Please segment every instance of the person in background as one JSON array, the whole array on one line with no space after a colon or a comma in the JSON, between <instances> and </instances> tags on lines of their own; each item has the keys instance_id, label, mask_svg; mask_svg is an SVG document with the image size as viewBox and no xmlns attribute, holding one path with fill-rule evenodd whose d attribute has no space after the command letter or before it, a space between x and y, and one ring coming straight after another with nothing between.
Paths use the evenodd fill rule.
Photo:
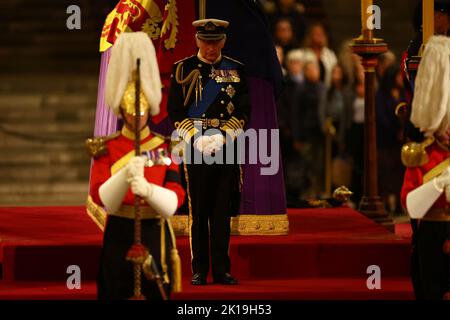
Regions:
<instances>
[{"instance_id":1,"label":"person in background","mask_svg":"<svg viewBox=\"0 0 450 320\"><path fill-rule=\"evenodd\" d=\"M376 67L376 80L377 80L376 84L376 88L379 88L381 82L387 69L392 66L396 63L396 58L395 54L391 51L387 51L387 52L383 54L378 57L378 63Z\"/></svg>"},{"instance_id":2,"label":"person in background","mask_svg":"<svg viewBox=\"0 0 450 320\"><path fill-rule=\"evenodd\" d=\"M352 104L352 118L351 125L346 138L348 151L352 158L353 165L351 189L353 193L352 199L354 204L359 204L363 193L363 183L364 161L364 131L365 109L365 100L364 73L362 69L357 74L354 98Z\"/></svg>"},{"instance_id":3,"label":"person in background","mask_svg":"<svg viewBox=\"0 0 450 320\"><path fill-rule=\"evenodd\" d=\"M275 1L267 1L264 5L265 10L267 13L269 22L273 27L277 21L282 18L290 20L293 28L294 35L298 42L298 43L302 43L305 37L307 26L307 20L304 13L305 9L303 5L299 1L293 0L277 0Z\"/></svg>"},{"instance_id":4,"label":"person in background","mask_svg":"<svg viewBox=\"0 0 450 320\"><path fill-rule=\"evenodd\" d=\"M274 31L273 36L275 44L281 46L285 53L297 47L297 41L294 34L291 20L284 18L280 18L282 19L277 20L274 27Z\"/></svg>"},{"instance_id":5,"label":"person in background","mask_svg":"<svg viewBox=\"0 0 450 320\"><path fill-rule=\"evenodd\" d=\"M332 50L328 48L328 37L323 24L319 23L313 23L310 27L306 37L305 44L305 49L302 49L304 53L305 60L309 60L316 61L319 66L320 74L320 79L325 85L328 89L331 85L331 77L332 71L334 67L337 63L337 58L335 54Z\"/></svg>"},{"instance_id":6,"label":"person in background","mask_svg":"<svg viewBox=\"0 0 450 320\"><path fill-rule=\"evenodd\" d=\"M324 96L321 100L322 103L320 107L320 118L323 127L325 125L326 119L330 119L333 126L336 130L336 134L332 146L332 157L343 154L345 150L345 137L347 132L351 125L352 103L354 96L351 90L346 87L347 81L341 66L338 63L333 69L331 87L324 92Z\"/></svg>"},{"instance_id":7,"label":"person in background","mask_svg":"<svg viewBox=\"0 0 450 320\"><path fill-rule=\"evenodd\" d=\"M402 102L406 102L405 93L402 74L400 68L396 65L392 65L386 69L380 83L376 96L377 142L379 172L390 172L386 174L379 175L379 187L380 195L384 198L388 211L392 213L401 212L401 208L399 200L399 191L402 185L403 167L400 156L400 152L403 140L400 120L396 114L396 107Z\"/></svg>"},{"instance_id":8,"label":"person in background","mask_svg":"<svg viewBox=\"0 0 450 320\"><path fill-rule=\"evenodd\" d=\"M303 173L303 164L299 159L293 149L292 122L293 107L296 102L296 98L301 87L304 82L303 66L304 65L302 52L298 49L290 51L287 55L287 73L284 79L284 88L280 96L277 101L277 114L280 133L280 143L282 156L284 164L283 168L284 172L287 201L289 203L295 203L298 199L302 186L303 177L295 175Z\"/></svg>"},{"instance_id":9,"label":"person in background","mask_svg":"<svg viewBox=\"0 0 450 320\"><path fill-rule=\"evenodd\" d=\"M287 74L284 78L284 88L277 102L277 113L280 132L280 141L282 154L285 160L291 156L293 143L292 136L292 122L293 106L296 101L296 97L304 81L303 66L303 56L301 51L297 49L289 52L287 56Z\"/></svg>"},{"instance_id":10,"label":"person in background","mask_svg":"<svg viewBox=\"0 0 450 320\"><path fill-rule=\"evenodd\" d=\"M358 71L362 68L361 63L361 58L357 55L353 53L350 45L353 41L352 39L348 39L343 41L340 47L338 54L338 61L343 71L344 76L347 80L346 86L354 92L357 84L358 78Z\"/></svg>"},{"instance_id":11,"label":"person in background","mask_svg":"<svg viewBox=\"0 0 450 320\"><path fill-rule=\"evenodd\" d=\"M299 91L293 106L292 118L292 124L294 144L293 147L305 165L305 175L307 183L301 193L301 197L317 197L322 191L321 185L323 173L323 152L322 148L323 142L323 134L319 114L320 99L324 96L325 87L320 80L320 72L319 65L314 61L307 61L304 67L304 75L305 79L304 83Z\"/></svg>"}]
</instances>

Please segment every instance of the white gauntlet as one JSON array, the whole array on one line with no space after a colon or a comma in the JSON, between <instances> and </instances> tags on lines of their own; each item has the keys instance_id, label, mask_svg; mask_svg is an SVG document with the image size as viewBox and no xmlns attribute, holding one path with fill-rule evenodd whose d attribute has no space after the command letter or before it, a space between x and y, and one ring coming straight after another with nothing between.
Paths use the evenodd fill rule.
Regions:
<instances>
[{"instance_id":1,"label":"white gauntlet","mask_svg":"<svg viewBox=\"0 0 450 320\"><path fill-rule=\"evenodd\" d=\"M108 213L108 214L112 214L116 213L121 206L124 198L128 190L129 186L127 179L127 169L128 168L124 167L112 176L104 183L100 186L99 190L99 194L100 198Z\"/></svg>"},{"instance_id":2,"label":"white gauntlet","mask_svg":"<svg viewBox=\"0 0 450 320\"><path fill-rule=\"evenodd\" d=\"M450 168L447 168L442 174L428 182L408 193L406 201L407 209L409 214L411 218L418 219L423 218L428 211L433 205L441 195L444 190L446 191L447 201L448 201L450 193Z\"/></svg>"},{"instance_id":3,"label":"white gauntlet","mask_svg":"<svg viewBox=\"0 0 450 320\"><path fill-rule=\"evenodd\" d=\"M166 219L171 217L175 212L177 208L178 202L177 196L175 192L166 188L150 183L143 177L137 177L134 178L131 182L131 189L132 193L142 198L159 214Z\"/></svg>"}]
</instances>

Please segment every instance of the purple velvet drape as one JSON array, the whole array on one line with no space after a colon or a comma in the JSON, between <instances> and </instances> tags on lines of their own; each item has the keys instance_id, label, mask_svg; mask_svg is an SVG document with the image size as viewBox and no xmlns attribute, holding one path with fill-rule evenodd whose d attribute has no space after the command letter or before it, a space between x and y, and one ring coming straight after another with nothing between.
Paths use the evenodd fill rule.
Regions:
<instances>
[{"instance_id":1,"label":"purple velvet drape","mask_svg":"<svg viewBox=\"0 0 450 320\"><path fill-rule=\"evenodd\" d=\"M279 147L276 150L279 162L279 167L276 175L261 175L260 169L264 166L259 162L256 164L246 164L242 166L244 178L241 199L240 214L286 214L286 205L283 172L280 151ZM260 78L250 77L249 84L251 104L251 109L250 122L247 128L251 128L257 131L260 129L278 129L276 107L272 82ZM270 155L270 146L268 149ZM269 132L268 137L271 137Z\"/></svg>"},{"instance_id":2,"label":"purple velvet drape","mask_svg":"<svg viewBox=\"0 0 450 320\"><path fill-rule=\"evenodd\" d=\"M110 53L110 49L102 53L101 58L100 72L99 76L98 93L96 112L95 125L94 132L94 136L106 136L111 134L117 131L118 123L118 119L108 108L105 103L105 81L106 75L109 59Z\"/></svg>"}]
</instances>

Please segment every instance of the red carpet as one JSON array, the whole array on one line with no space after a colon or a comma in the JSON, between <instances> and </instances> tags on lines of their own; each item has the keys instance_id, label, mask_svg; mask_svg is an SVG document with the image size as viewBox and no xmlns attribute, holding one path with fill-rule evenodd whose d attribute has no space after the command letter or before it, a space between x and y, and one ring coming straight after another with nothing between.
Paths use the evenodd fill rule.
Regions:
<instances>
[{"instance_id":1,"label":"red carpet","mask_svg":"<svg viewBox=\"0 0 450 320\"><path fill-rule=\"evenodd\" d=\"M188 285L190 273L190 253L188 239L184 237L178 240L185 279L184 292L174 295L176 299L413 299L409 276L409 241L390 233L358 213L348 208L334 209L289 210L290 232L289 236L248 236L232 237L230 249L233 274L241 280L241 285L230 287L211 285L199 288ZM0 283L0 299L95 299L95 284L101 240L101 233L85 213L84 208L76 207L48 207L44 208L0 208L0 261L3 272L3 279ZM82 290L69 290L65 287L66 269L68 265L79 265L82 271ZM368 290L366 286L368 265L377 265L381 268L382 290Z\"/></svg>"}]
</instances>

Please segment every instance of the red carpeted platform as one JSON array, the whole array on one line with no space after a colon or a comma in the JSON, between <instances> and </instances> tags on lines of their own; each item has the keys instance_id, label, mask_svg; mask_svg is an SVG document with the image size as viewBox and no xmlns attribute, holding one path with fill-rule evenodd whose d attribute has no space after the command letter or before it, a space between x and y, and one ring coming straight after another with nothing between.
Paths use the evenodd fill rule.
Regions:
<instances>
[{"instance_id":1,"label":"red carpeted platform","mask_svg":"<svg viewBox=\"0 0 450 320\"><path fill-rule=\"evenodd\" d=\"M355 211L347 208L327 209L289 210L290 232L289 236L248 236L232 237L230 249L233 274L241 280L241 285L233 287L210 285L200 288L190 286L188 282L190 275L190 254L188 238L182 236L178 241L185 279L184 292L174 295L175 299L391 299L413 299L409 276L409 240L390 233ZM0 208L0 260L3 278L0 282L0 299L95 299L95 285L102 234L81 207L51 207L31 208ZM82 290L68 290L65 285L68 265L79 265L82 273ZM367 269L371 264L381 267L382 290L369 290L366 285Z\"/></svg>"}]
</instances>

